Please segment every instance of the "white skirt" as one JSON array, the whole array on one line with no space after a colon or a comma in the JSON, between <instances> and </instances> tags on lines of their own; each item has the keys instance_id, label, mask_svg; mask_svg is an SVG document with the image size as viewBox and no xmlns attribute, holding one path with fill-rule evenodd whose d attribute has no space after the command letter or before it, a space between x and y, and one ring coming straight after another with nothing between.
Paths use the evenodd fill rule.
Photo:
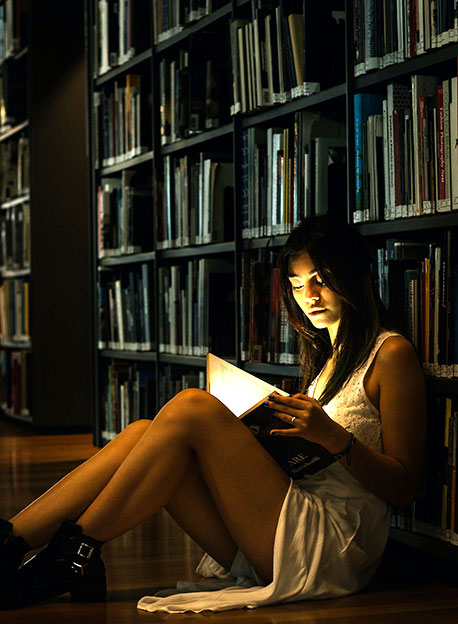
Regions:
<instances>
[{"instance_id":1,"label":"white skirt","mask_svg":"<svg viewBox=\"0 0 458 624\"><path fill-rule=\"evenodd\" d=\"M176 588L162 591L154 596L145 596L138 603L137 608L151 612L160 611L171 613L218 611L242 608L252 608L284 602L337 597L353 593L363 588L371 579L376 570L387 541L391 518L389 505L369 492L337 462L327 468L302 480L291 482L280 513L274 544L273 582L263 586L250 564L239 550L229 573L208 555L204 555L197 568L198 573L210 580L199 582L178 582Z\"/></svg>"}]
</instances>

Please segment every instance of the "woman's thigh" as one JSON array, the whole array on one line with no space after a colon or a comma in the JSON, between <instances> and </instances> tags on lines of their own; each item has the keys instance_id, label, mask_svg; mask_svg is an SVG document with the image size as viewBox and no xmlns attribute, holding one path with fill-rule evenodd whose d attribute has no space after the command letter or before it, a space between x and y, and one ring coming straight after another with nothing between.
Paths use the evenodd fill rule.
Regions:
<instances>
[{"instance_id":1,"label":"woman's thigh","mask_svg":"<svg viewBox=\"0 0 458 624\"><path fill-rule=\"evenodd\" d=\"M272 580L273 546L279 515L291 481L242 422L231 413L221 402L204 391L190 390L179 393L156 417L158 423L165 418L185 437L193 449L195 461L224 523L233 539L265 582Z\"/></svg>"}]
</instances>

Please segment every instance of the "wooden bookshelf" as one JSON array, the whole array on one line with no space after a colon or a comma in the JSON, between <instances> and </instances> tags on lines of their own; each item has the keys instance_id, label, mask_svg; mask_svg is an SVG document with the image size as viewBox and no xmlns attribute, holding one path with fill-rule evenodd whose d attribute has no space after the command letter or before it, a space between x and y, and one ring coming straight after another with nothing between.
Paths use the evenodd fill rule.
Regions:
<instances>
[{"instance_id":1,"label":"wooden bookshelf","mask_svg":"<svg viewBox=\"0 0 458 624\"><path fill-rule=\"evenodd\" d=\"M64 12L59 2L53 1L38 5L32 1L19 3L24 11L16 25L6 24L2 32L8 40L0 42L0 49L7 51L0 65L6 112L6 124L0 130L0 150L24 149L17 183L1 189L0 222L7 241L2 249L1 288L6 289L20 284L27 293L15 314L22 324L21 335L3 335L0 342L2 399L0 411L4 417L26 423L39 430L89 428L93 420L92 317L89 210L85 156L85 107L84 2L76 2ZM3 181L9 175L4 158L0 164ZM4 329L6 315L4 306L0 314ZM4 2L0 2L0 15L4 17Z\"/></svg>"},{"instance_id":2,"label":"wooden bookshelf","mask_svg":"<svg viewBox=\"0 0 458 624\"><path fill-rule=\"evenodd\" d=\"M256 2L215 2L212 14L190 17L185 11L162 23L157 1L139 3L149 7L153 28L147 41L143 38L128 61L118 62L119 38L100 40L101 27L96 16L97 0L86 0L88 43L87 47L88 107L90 146L90 186L94 241L100 241L101 222L98 190L103 178L119 180L126 170L135 170L141 187L151 175L151 207L154 219L149 248L116 257L101 257L94 262L94 301L104 302L94 306L94 322L99 331L99 348L93 350L97 391L94 441L100 445L117 431L107 428L107 409L111 425L126 421L126 412L119 416L120 388L106 380L110 365L129 394L122 409L129 411L139 398L134 392L142 377L149 379L158 409L165 401L164 387L179 388L179 379L201 383L206 358L190 346L189 308L179 308L192 301L194 317L202 314L201 303L192 300L193 268L203 261L231 265L231 297L209 311L209 325L230 308L223 357L257 375L278 380L297 377L298 367L293 344L271 345L257 337L247 310L262 290L246 295L249 271L258 271L263 286L273 283L275 259L294 222L304 215L323 211L322 189L328 193L327 205L352 223L357 205L357 163L355 96L367 93L386 98L388 84L400 82L410 84L412 75L430 73L443 80L457 75L458 37L425 51L403 59L385 43L384 65L396 53L397 63L355 75L354 0L338 0L332 3L310 3L314 19L303 15L303 24L313 23L312 44L304 49L308 64L299 68L287 43L277 63L266 54L264 67L256 54L257 29L261 40L278 17L276 10L255 13ZM98 130L94 116L94 96L103 98L130 73L140 74L142 84L151 85L151 109L144 103L144 154L114 165L98 167L96 154ZM382 210L376 220L354 223L374 249L383 248L387 238L440 241L447 231L458 234L458 215L452 211L385 220ZM231 201L209 200L211 217L217 219L227 210L224 235L186 238L201 216L203 197L196 204L198 172L205 171L204 160L210 161L209 171L215 171L228 154L234 166ZM150 349L134 351L108 347L109 342L116 347L116 330L109 337L101 332L108 318L131 316L140 295L133 276L143 266L150 279ZM319 138L346 139L345 149L332 157L339 179L334 190L328 182L329 170L325 166L316 173L311 163L318 159ZM456 553L454 545L395 527L393 537L425 549ZM429 392L456 396L458 378L428 378ZM162 319L172 310L178 320L172 338ZM257 313L257 322L264 308L271 308L276 296L269 293ZM216 70L206 63L218 51L222 64ZM100 57L112 58L113 64L99 72ZM222 74L233 89L229 95L219 80ZM231 22L235 24L236 45L231 47ZM308 72L302 84L296 83L300 70ZM281 207L274 192L279 188L284 193ZM118 282L118 309L113 283ZM287 148L289 160L278 160ZM200 82L202 92L196 94L193 87ZM263 209L276 203L277 212ZM106 217L110 228L120 225ZM270 316L263 327L269 333ZM208 103L215 104L216 113L211 111ZM197 66L202 75L194 75ZM399 521L409 522L400 514Z\"/></svg>"}]
</instances>

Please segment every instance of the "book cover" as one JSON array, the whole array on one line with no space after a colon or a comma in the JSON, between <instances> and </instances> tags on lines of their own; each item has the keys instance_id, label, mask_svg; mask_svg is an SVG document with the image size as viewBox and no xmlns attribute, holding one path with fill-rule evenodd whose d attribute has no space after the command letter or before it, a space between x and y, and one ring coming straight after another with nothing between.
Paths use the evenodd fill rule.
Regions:
<instances>
[{"instance_id":1,"label":"book cover","mask_svg":"<svg viewBox=\"0 0 458 624\"><path fill-rule=\"evenodd\" d=\"M333 455L320 445L299 437L270 436L270 431L274 429L285 429L292 426L274 416L273 410L263 405L268 395L274 392L287 397L288 393L269 384L208 352L207 357L207 391L217 398L243 422L284 471L293 479L299 479L308 474L313 474L326 467L336 461ZM238 392L233 392L236 386Z\"/></svg>"}]
</instances>

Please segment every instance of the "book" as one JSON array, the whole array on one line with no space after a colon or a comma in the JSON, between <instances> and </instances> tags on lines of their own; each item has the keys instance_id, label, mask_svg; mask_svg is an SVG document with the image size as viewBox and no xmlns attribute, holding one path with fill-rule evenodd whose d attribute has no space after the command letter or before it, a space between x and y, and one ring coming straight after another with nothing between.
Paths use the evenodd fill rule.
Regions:
<instances>
[{"instance_id":1,"label":"book","mask_svg":"<svg viewBox=\"0 0 458 624\"><path fill-rule=\"evenodd\" d=\"M308 474L313 474L330 465L336 460L333 455L320 445L300 437L271 436L270 431L274 429L286 429L292 426L273 415L273 410L263 405L268 395L274 392L287 397L288 393L244 371L224 360L208 352L207 357L207 391L219 400L246 425L261 444L285 472L289 476L294 479L299 479Z\"/></svg>"},{"instance_id":2,"label":"book","mask_svg":"<svg viewBox=\"0 0 458 624\"><path fill-rule=\"evenodd\" d=\"M355 211L353 217L353 223L359 223L367 220L368 216L365 212L364 205L365 207L363 176L364 149L363 151L364 142L363 133L364 125L370 115L382 113L382 98L379 94L357 93L354 97L354 125L355 147Z\"/></svg>"},{"instance_id":3,"label":"book","mask_svg":"<svg viewBox=\"0 0 458 624\"><path fill-rule=\"evenodd\" d=\"M315 199L314 206L316 215L328 214L334 212L339 204L339 198L346 195L346 142L344 137L317 137L314 139L315 145Z\"/></svg>"}]
</instances>

